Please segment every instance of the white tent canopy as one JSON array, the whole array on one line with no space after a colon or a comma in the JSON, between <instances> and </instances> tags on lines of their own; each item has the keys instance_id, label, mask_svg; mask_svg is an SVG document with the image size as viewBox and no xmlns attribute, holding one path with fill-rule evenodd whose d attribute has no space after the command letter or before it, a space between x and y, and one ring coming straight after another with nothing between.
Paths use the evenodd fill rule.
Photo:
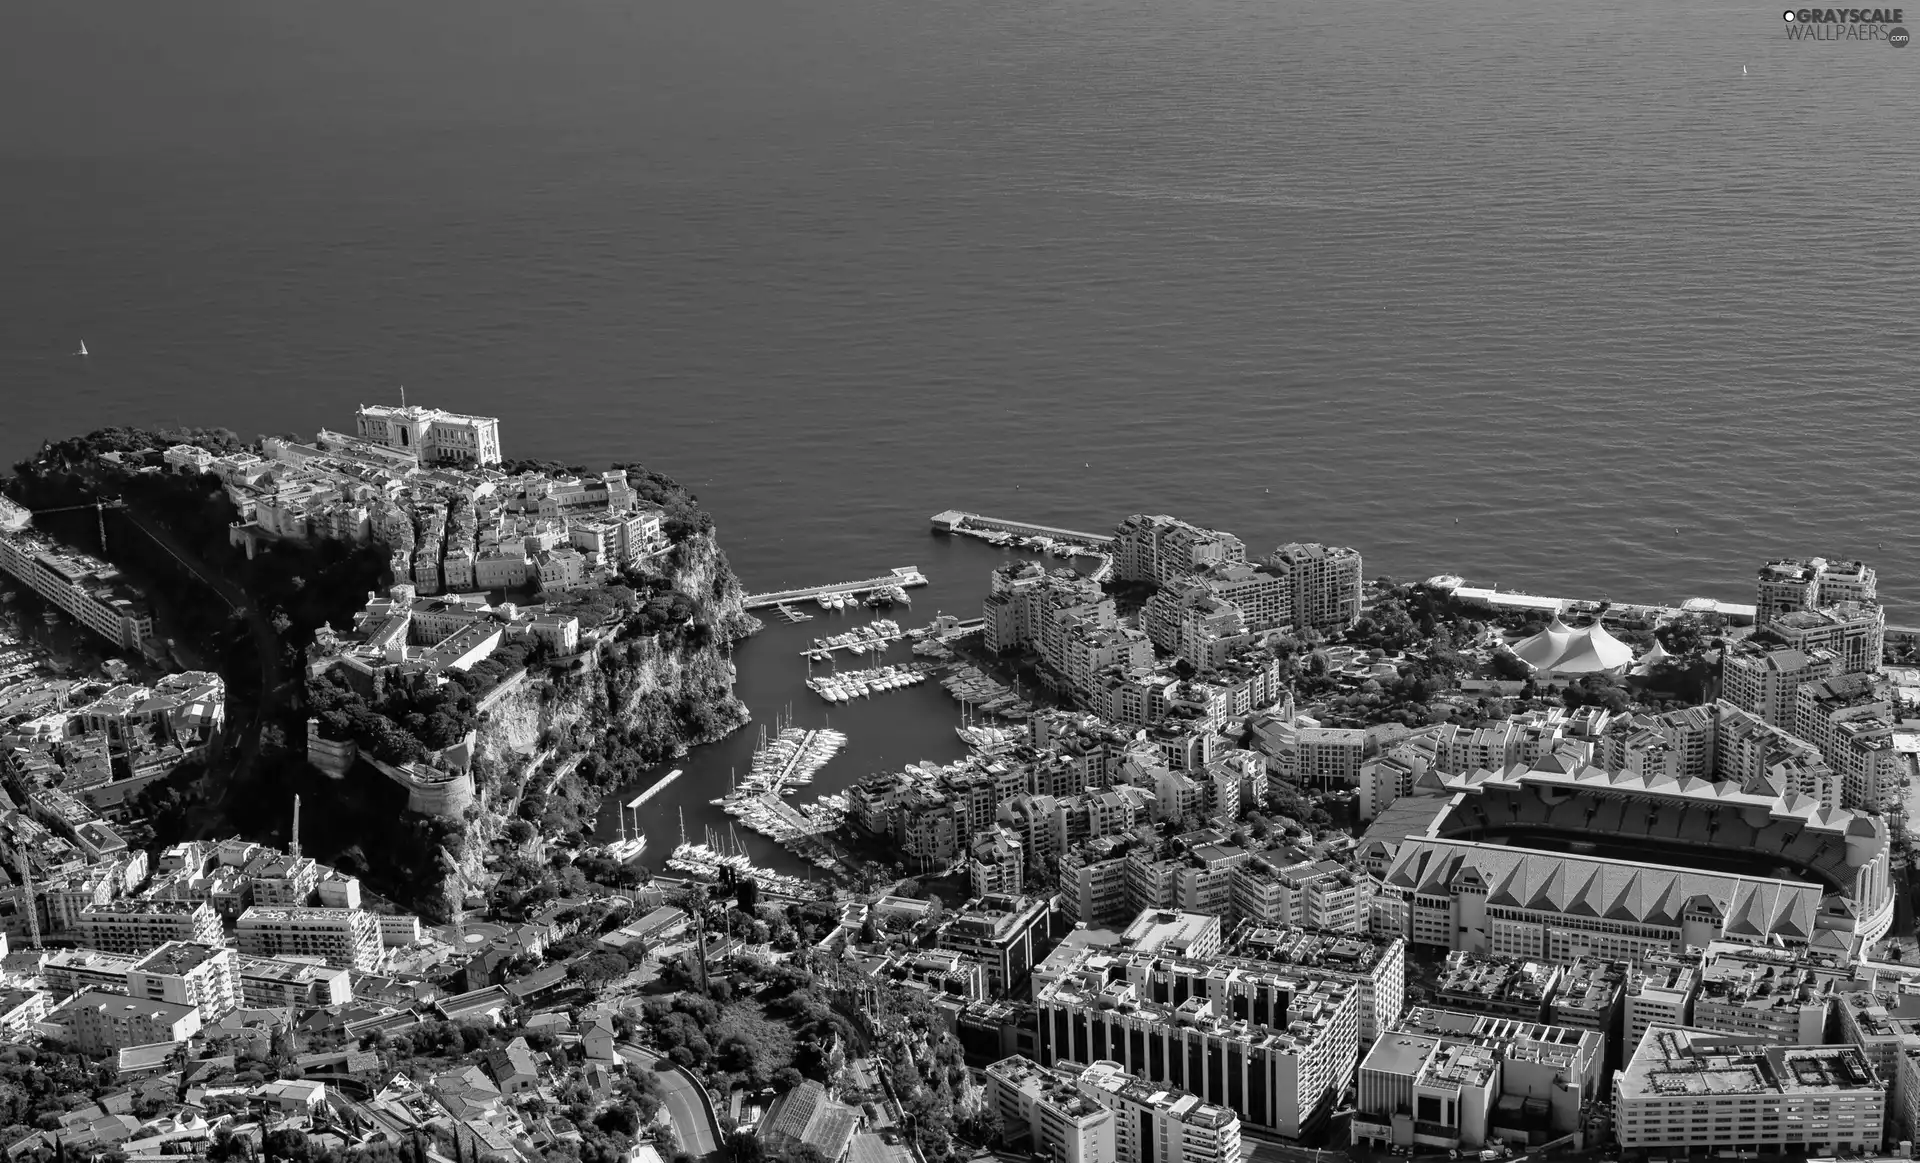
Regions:
<instances>
[{"instance_id":1,"label":"white tent canopy","mask_svg":"<svg viewBox=\"0 0 1920 1163\"><path fill-rule=\"evenodd\" d=\"M1667 661L1671 658L1656 638L1653 645L1640 659L1637 665L1633 669L1634 674L1642 675L1651 673L1654 667L1663 662Z\"/></svg>"},{"instance_id":2,"label":"white tent canopy","mask_svg":"<svg viewBox=\"0 0 1920 1163\"><path fill-rule=\"evenodd\" d=\"M1578 629L1570 628L1556 616L1545 629L1515 646L1514 653L1537 671L1573 674L1617 672L1625 668L1633 659L1632 649L1609 633L1599 622Z\"/></svg>"}]
</instances>

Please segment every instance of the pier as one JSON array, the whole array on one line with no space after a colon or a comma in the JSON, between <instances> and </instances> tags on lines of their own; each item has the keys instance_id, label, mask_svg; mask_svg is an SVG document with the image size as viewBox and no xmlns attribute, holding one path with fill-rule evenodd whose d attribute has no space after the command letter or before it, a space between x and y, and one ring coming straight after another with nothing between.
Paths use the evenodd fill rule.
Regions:
<instances>
[{"instance_id":1,"label":"pier","mask_svg":"<svg viewBox=\"0 0 1920 1163\"><path fill-rule=\"evenodd\" d=\"M641 793L627 804L627 808L637 810L645 803L678 779L683 773L682 769L673 769L664 777Z\"/></svg>"},{"instance_id":2,"label":"pier","mask_svg":"<svg viewBox=\"0 0 1920 1163\"><path fill-rule=\"evenodd\" d=\"M935 531L951 533L969 530L1003 532L1024 537L1039 536L1078 543L1102 550L1110 549L1114 541L1113 535L1079 531L985 516L964 511L948 510L935 515L931 519Z\"/></svg>"},{"instance_id":3,"label":"pier","mask_svg":"<svg viewBox=\"0 0 1920 1163\"><path fill-rule=\"evenodd\" d=\"M835 583L746 596L742 608L749 610L773 607L792 602L814 599L826 594L855 594L893 588L912 588L928 584L927 578L912 565L893 569L889 575L855 581Z\"/></svg>"}]
</instances>

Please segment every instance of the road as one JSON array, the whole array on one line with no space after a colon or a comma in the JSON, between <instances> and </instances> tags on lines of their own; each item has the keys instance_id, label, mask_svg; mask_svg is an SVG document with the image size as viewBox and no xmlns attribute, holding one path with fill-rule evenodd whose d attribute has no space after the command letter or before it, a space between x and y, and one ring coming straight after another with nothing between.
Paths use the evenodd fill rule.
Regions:
<instances>
[{"instance_id":1,"label":"road","mask_svg":"<svg viewBox=\"0 0 1920 1163\"><path fill-rule=\"evenodd\" d=\"M716 1154L719 1146L719 1132L695 1083L679 1070L657 1071L658 1056L634 1046L622 1044L616 1049L623 1059L654 1074L660 1083L665 1097L665 1104L683 1149L696 1159L704 1160Z\"/></svg>"}]
</instances>

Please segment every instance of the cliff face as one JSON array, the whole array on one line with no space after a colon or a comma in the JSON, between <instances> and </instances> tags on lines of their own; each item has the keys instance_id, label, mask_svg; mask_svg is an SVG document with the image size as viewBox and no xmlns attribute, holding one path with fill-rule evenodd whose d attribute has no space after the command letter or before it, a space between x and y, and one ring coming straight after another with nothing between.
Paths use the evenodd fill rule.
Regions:
<instances>
[{"instance_id":1,"label":"cliff face","mask_svg":"<svg viewBox=\"0 0 1920 1163\"><path fill-rule=\"evenodd\" d=\"M607 633L569 670L535 675L493 704L478 725L475 759L477 797L459 859L461 874L472 892L491 882L483 861L489 847L531 797L540 797L533 807L561 799L575 807L583 823L592 821L601 797L620 782L701 744L716 741L750 721L749 713L733 692L732 642L760 627L742 608L743 591L710 531L689 535L668 554L658 581L692 602L693 616L654 634L629 634L629 624Z\"/></svg>"}]
</instances>

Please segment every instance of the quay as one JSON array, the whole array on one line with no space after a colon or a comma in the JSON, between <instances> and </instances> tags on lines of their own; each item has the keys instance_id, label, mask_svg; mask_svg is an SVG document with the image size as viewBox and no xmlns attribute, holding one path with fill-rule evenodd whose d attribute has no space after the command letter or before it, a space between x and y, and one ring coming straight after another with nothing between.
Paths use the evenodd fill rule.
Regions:
<instances>
[{"instance_id":1,"label":"quay","mask_svg":"<svg viewBox=\"0 0 1920 1163\"><path fill-rule=\"evenodd\" d=\"M1083 544L1099 550L1111 549L1114 539L1113 535L1079 531L985 516L959 510L947 510L931 517L934 530L949 533L971 530L1009 533L1024 537L1040 536Z\"/></svg>"},{"instance_id":2,"label":"quay","mask_svg":"<svg viewBox=\"0 0 1920 1163\"><path fill-rule=\"evenodd\" d=\"M779 606L785 603L816 598L825 594L853 594L896 587L907 588L928 585L927 578L913 566L895 567L887 576L746 596L742 608L750 610Z\"/></svg>"},{"instance_id":3,"label":"quay","mask_svg":"<svg viewBox=\"0 0 1920 1163\"><path fill-rule=\"evenodd\" d=\"M1685 599L1677 605L1613 602L1608 599L1576 599L1555 597L1470 585L1457 575L1439 575L1425 580L1425 585L1447 593L1461 602L1497 612L1515 610L1552 616L1593 613L1604 604L1609 604L1608 616L1612 618L1635 617L1655 621L1662 621L1683 615L1716 613L1725 616L1734 625L1752 625L1756 612L1755 605L1697 597Z\"/></svg>"}]
</instances>

